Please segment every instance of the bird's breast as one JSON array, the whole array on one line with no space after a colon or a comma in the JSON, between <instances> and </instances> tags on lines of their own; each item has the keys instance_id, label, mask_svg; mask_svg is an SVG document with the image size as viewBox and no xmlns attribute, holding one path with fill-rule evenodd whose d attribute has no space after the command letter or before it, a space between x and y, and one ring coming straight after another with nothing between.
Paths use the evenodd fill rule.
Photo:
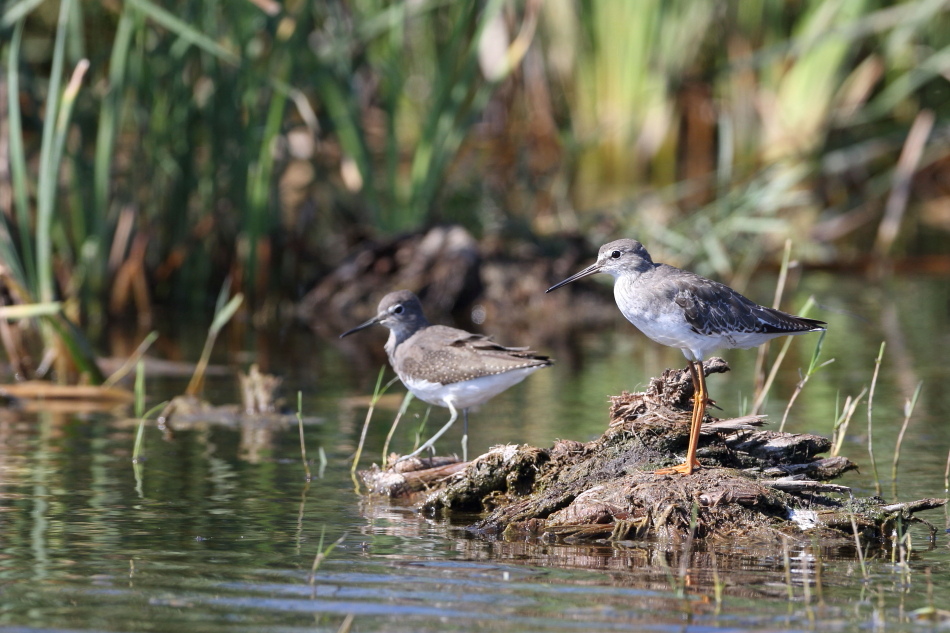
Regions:
<instances>
[{"instance_id":1,"label":"bird's breast","mask_svg":"<svg viewBox=\"0 0 950 633\"><path fill-rule=\"evenodd\" d=\"M618 307L625 317L644 334L652 340L660 344L684 350L695 350L704 344L703 338L696 333L687 321L681 308L669 297L662 292L662 287L653 288L648 285L638 284L636 279L622 278L615 283L615 297ZM687 357L692 358L698 354L688 353Z\"/></svg>"}]
</instances>

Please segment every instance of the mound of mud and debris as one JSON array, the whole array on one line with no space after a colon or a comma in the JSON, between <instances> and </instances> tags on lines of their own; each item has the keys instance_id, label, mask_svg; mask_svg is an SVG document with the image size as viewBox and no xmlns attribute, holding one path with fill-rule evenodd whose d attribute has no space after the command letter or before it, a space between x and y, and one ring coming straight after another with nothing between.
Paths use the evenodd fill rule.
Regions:
<instances>
[{"instance_id":1,"label":"mound of mud and debris","mask_svg":"<svg viewBox=\"0 0 950 633\"><path fill-rule=\"evenodd\" d=\"M855 498L846 486L826 483L857 467L845 457L817 457L831 448L831 441L824 437L763 430L764 417L752 417L724 420L705 418L698 457L704 467L687 476L655 474L654 470L679 463L687 445L693 387L687 370L666 370L661 377L652 379L645 393L625 393L612 398L609 427L601 437L588 443L561 440L548 450L529 446L500 446L465 464L448 457L403 460L384 470L375 467L360 474L371 494L408 498L423 511L449 518L482 513L482 518L469 528L477 534L514 539L620 542L648 538L673 538L689 535L710 539L756 538L771 541L785 537L853 539L856 531L862 538L881 539L891 535L897 523L919 522L930 525L914 513L944 505L947 499L924 499L907 503L887 503L879 498ZM717 357L704 362L705 375L729 371L725 361Z\"/></svg>"}]
</instances>

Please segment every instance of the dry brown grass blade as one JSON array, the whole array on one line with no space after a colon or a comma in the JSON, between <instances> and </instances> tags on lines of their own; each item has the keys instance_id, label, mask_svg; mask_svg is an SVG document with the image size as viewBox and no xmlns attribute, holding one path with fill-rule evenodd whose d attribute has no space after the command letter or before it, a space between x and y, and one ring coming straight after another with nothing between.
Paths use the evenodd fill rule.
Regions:
<instances>
[{"instance_id":1,"label":"dry brown grass blade","mask_svg":"<svg viewBox=\"0 0 950 633\"><path fill-rule=\"evenodd\" d=\"M69 400L118 404L130 403L135 399L131 391L117 387L104 387L89 385L64 385L56 384L45 381L25 381L19 383L0 385L0 396L23 400Z\"/></svg>"}]
</instances>

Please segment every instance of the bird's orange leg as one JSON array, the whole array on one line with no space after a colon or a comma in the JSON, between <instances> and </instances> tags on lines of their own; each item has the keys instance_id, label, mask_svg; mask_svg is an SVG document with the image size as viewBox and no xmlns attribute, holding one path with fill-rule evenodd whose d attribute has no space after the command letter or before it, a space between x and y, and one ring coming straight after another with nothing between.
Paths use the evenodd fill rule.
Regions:
<instances>
[{"instance_id":1,"label":"bird's orange leg","mask_svg":"<svg viewBox=\"0 0 950 633\"><path fill-rule=\"evenodd\" d=\"M693 470L702 467L696 457L701 425L705 415L705 409L708 397L703 369L701 363L689 361L688 367L694 384L693 410L692 414L688 450L684 463L674 467L665 468L655 471L658 474L677 474L690 475Z\"/></svg>"}]
</instances>

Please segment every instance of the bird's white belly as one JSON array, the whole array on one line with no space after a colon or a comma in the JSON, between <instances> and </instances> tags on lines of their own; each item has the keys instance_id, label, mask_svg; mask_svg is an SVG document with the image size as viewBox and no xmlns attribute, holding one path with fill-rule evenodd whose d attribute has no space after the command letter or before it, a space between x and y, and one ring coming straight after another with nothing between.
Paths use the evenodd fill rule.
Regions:
<instances>
[{"instance_id":1,"label":"bird's white belly","mask_svg":"<svg viewBox=\"0 0 950 633\"><path fill-rule=\"evenodd\" d=\"M721 349L744 349L758 346L771 339L786 334L744 333L714 334L705 335L694 331L678 310L662 314L640 309L635 304L621 309L625 317L648 337L660 344L680 349L689 360L702 361L715 351Z\"/></svg>"},{"instance_id":2,"label":"bird's white belly","mask_svg":"<svg viewBox=\"0 0 950 633\"><path fill-rule=\"evenodd\" d=\"M627 319L649 338L661 344L682 350L687 359L702 361L708 353L721 347L733 347L721 336L707 336L697 333L684 318L681 309L660 309L667 306L654 306L637 295L635 290L629 290L621 279L615 285L615 299L618 307Z\"/></svg>"},{"instance_id":3,"label":"bird's white belly","mask_svg":"<svg viewBox=\"0 0 950 633\"><path fill-rule=\"evenodd\" d=\"M537 365L472 379L455 383L445 384L407 377L401 377L402 382L413 395L423 401L437 406L448 407L449 401L458 409L465 409L482 404L498 394L521 381L536 370L541 369L544 365Z\"/></svg>"}]
</instances>

